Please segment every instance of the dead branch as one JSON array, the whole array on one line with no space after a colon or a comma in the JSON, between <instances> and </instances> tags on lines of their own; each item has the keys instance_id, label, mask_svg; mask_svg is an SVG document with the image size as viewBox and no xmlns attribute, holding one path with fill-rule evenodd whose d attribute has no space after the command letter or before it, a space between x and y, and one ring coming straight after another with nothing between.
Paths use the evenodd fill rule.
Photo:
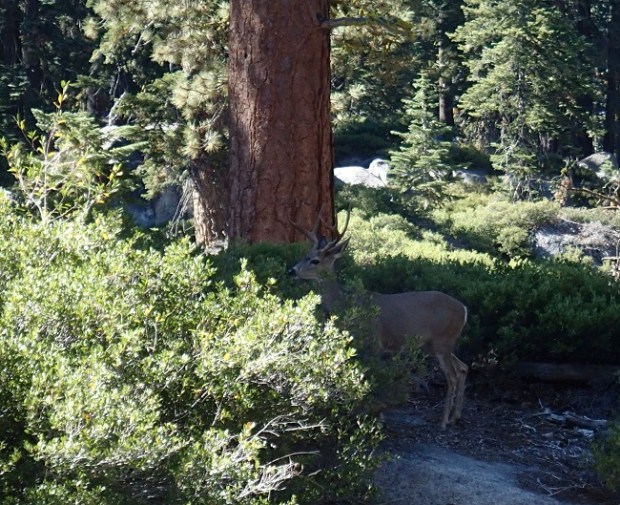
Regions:
<instances>
[{"instance_id":1,"label":"dead branch","mask_svg":"<svg viewBox=\"0 0 620 505\"><path fill-rule=\"evenodd\" d=\"M568 191L581 193L598 198L600 200L606 201L612 204L603 208L607 209L611 209L615 210L620 208L620 199L615 195L606 195L600 192L588 189L589 188L581 188L571 187Z\"/></svg>"},{"instance_id":2,"label":"dead branch","mask_svg":"<svg viewBox=\"0 0 620 505\"><path fill-rule=\"evenodd\" d=\"M613 380L614 376L620 371L620 367L616 366L594 365L564 364L543 363L529 362L522 362L516 365L516 371L520 377L545 381L556 382L578 382L589 383L596 380Z\"/></svg>"}]
</instances>

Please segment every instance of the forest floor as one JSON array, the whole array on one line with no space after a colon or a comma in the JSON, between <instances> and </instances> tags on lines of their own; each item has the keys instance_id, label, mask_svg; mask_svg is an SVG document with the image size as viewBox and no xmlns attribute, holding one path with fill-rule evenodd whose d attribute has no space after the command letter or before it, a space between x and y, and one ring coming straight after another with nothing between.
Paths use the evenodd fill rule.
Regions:
<instances>
[{"instance_id":1,"label":"forest floor","mask_svg":"<svg viewBox=\"0 0 620 505\"><path fill-rule=\"evenodd\" d=\"M437 423L441 415L444 389L440 384L431 384L428 391L416 392L407 404L383 412L383 423L387 437L383 447L390 458L376 474L376 481L382 492L382 503L409 505L513 505L528 504L545 505L568 504L593 505L620 505L620 495L614 495L603 486L592 469L591 442L602 432L595 421L589 426L591 420L610 420L619 407L620 389L615 380L586 385L533 382L515 378L498 382L494 377L474 377L468 386L462 421L441 431Z\"/></svg>"}]
</instances>

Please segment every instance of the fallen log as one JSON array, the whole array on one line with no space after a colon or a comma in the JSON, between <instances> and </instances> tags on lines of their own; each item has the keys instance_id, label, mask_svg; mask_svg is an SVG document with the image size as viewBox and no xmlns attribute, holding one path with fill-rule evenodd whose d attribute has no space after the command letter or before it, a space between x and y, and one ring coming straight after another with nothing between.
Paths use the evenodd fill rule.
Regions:
<instances>
[{"instance_id":1,"label":"fallen log","mask_svg":"<svg viewBox=\"0 0 620 505\"><path fill-rule=\"evenodd\" d=\"M594 431L606 428L608 421L604 419L591 419L585 416L579 416L575 414L566 411L563 415L565 416L566 422L574 425L578 427L588 429Z\"/></svg>"},{"instance_id":2,"label":"fallen log","mask_svg":"<svg viewBox=\"0 0 620 505\"><path fill-rule=\"evenodd\" d=\"M538 380L546 382L562 382L591 383L597 381L612 381L617 378L620 371L620 366L606 365L554 364L550 363L522 362L517 364L516 371L520 378Z\"/></svg>"},{"instance_id":3,"label":"fallen log","mask_svg":"<svg viewBox=\"0 0 620 505\"><path fill-rule=\"evenodd\" d=\"M592 432L606 428L608 423L607 419L592 419L586 416L581 416L568 411L561 414L555 413L548 408L543 408L545 409L536 415L536 416L556 424L559 424L570 427L576 427L588 430Z\"/></svg>"}]
</instances>

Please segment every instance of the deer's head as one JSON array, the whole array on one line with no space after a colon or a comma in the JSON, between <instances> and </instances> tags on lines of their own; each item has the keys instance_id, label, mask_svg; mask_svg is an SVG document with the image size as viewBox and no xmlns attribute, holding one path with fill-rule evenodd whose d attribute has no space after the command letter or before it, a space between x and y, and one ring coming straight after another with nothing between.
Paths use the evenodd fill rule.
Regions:
<instances>
[{"instance_id":1,"label":"deer's head","mask_svg":"<svg viewBox=\"0 0 620 505\"><path fill-rule=\"evenodd\" d=\"M296 229L302 233L312 241L312 246L304 258L289 270L289 275L302 279L317 280L328 277L334 276L334 264L336 260L344 254L349 243L349 239L342 240L347 228L350 216L350 211L348 212L344 228L342 232L338 232L337 225L331 226L326 223L322 218L320 213L316 220L312 230L306 230L293 221L290 222ZM317 233L321 223L330 230L334 238L329 240L324 236L318 237Z\"/></svg>"}]
</instances>

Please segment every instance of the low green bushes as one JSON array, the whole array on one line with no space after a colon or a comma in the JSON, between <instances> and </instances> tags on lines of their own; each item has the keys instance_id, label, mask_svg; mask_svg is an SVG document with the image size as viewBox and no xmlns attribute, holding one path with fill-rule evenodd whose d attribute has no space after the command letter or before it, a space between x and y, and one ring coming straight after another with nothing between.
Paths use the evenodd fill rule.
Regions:
<instances>
[{"instance_id":1,"label":"low green bushes","mask_svg":"<svg viewBox=\"0 0 620 505\"><path fill-rule=\"evenodd\" d=\"M175 241L159 251L149 246L147 237L122 238L119 222L100 218L88 224L59 220L45 227L17 213L7 199L0 194L0 262L0 339L0 493L2 503L67 504L202 503L206 504L315 503L360 503L368 494L367 472L372 469L371 452L379 437L374 424L363 415L370 390L351 344L351 337L330 322L315 318L318 297L311 295L289 302L264 287L243 264L232 276L221 274L185 240Z\"/></svg>"},{"instance_id":2,"label":"low green bushes","mask_svg":"<svg viewBox=\"0 0 620 505\"><path fill-rule=\"evenodd\" d=\"M376 216L370 219L362 219L354 212L350 225L352 261L342 263L344 275L361 278L367 289L386 293L410 290L441 290L462 300L469 307L469 321L462 344L474 355L484 355L493 349L504 363L519 360L550 360L554 361L611 364L620 362L620 352L615 344L620 323L620 293L617 285L609 276L590 265L567 259L540 261L521 259L507 262L484 253L453 248L436 233L420 232L413 228L408 231L405 225L396 223L399 218Z\"/></svg>"},{"instance_id":3,"label":"low green bushes","mask_svg":"<svg viewBox=\"0 0 620 505\"><path fill-rule=\"evenodd\" d=\"M361 503L369 496L368 476L373 467L372 451L380 437L374 424L366 416L375 398L399 401L408 393L409 370L417 363L406 354L385 362L373 347L369 322L374 312L366 309L360 287L384 293L437 288L464 301L470 314L459 354L483 355L495 353L502 364L524 359L617 364L620 358L615 341L620 319L618 284L592 266L568 259L538 262L497 255L494 247L484 252L454 248L441 228L431 232L395 214L365 215L355 209L350 223L351 253L340 261L340 276L354 303L334 320L324 317L310 283L293 282L284 272L304 254L306 245L238 246L209 259L182 239L155 246L148 236L128 232L114 216L79 220L53 220L44 225L20 213L4 192L0 196L0 386L0 494L3 503L54 504L68 502L100 504L181 503L229 504L291 503ZM600 470L615 476L612 439L600 452ZM520 224L549 217L548 207L533 207Z\"/></svg>"},{"instance_id":4,"label":"low green bushes","mask_svg":"<svg viewBox=\"0 0 620 505\"><path fill-rule=\"evenodd\" d=\"M556 220L559 209L558 205L547 200L535 201L526 201L514 203L498 195L487 195L480 193L470 193L468 196L448 203L432 212L433 221L446 232L467 244L470 248L505 258L530 257L532 250L531 238L533 230L541 225Z\"/></svg>"},{"instance_id":5,"label":"low green bushes","mask_svg":"<svg viewBox=\"0 0 620 505\"><path fill-rule=\"evenodd\" d=\"M605 483L611 490L616 491L620 488L620 421L616 420L605 434L594 443L593 448L594 465L597 472Z\"/></svg>"}]
</instances>

